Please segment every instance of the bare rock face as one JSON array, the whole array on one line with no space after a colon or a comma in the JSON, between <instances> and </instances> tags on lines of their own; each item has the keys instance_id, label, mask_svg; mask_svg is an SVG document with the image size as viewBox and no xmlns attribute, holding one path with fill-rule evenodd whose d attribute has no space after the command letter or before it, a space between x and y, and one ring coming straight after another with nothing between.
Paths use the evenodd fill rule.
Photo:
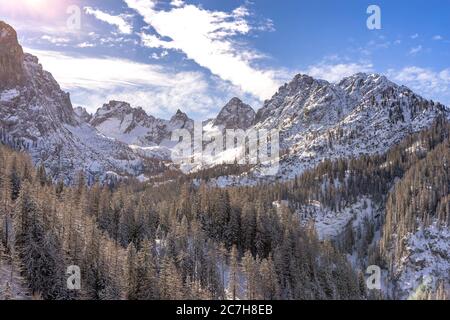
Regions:
<instances>
[{"instance_id":1,"label":"bare rock face","mask_svg":"<svg viewBox=\"0 0 450 320\"><path fill-rule=\"evenodd\" d=\"M19 45L16 31L9 25L2 21L0 21L0 89L12 88L23 83L24 79L24 69L23 67L24 55L22 47Z\"/></svg>"},{"instance_id":2,"label":"bare rock face","mask_svg":"<svg viewBox=\"0 0 450 320\"><path fill-rule=\"evenodd\" d=\"M245 130L249 128L253 123L255 119L256 114L254 110L248 105L244 103L238 98L235 97L229 101L227 105L223 108L217 117L214 122L214 126L222 126L227 129L241 129Z\"/></svg>"},{"instance_id":3,"label":"bare rock face","mask_svg":"<svg viewBox=\"0 0 450 320\"><path fill-rule=\"evenodd\" d=\"M78 106L79 107L75 107L74 110L75 113L78 118L79 122L85 123L89 123L92 119L93 116L89 113L87 111L84 107Z\"/></svg>"}]
</instances>

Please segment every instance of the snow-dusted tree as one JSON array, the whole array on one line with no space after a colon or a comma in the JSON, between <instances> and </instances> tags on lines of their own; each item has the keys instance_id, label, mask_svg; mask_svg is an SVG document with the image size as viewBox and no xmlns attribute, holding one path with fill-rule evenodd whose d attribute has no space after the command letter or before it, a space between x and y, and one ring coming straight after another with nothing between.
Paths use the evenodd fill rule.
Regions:
<instances>
[{"instance_id":1,"label":"snow-dusted tree","mask_svg":"<svg viewBox=\"0 0 450 320\"><path fill-rule=\"evenodd\" d=\"M24 265L24 270L33 294L39 292L44 299L61 299L66 297L64 277L65 273L63 268L64 264L60 242L56 235L50 230L47 231L43 221L43 213L31 195L31 186L26 182L22 188L17 203L14 222L15 243L15 247Z\"/></svg>"}]
</instances>

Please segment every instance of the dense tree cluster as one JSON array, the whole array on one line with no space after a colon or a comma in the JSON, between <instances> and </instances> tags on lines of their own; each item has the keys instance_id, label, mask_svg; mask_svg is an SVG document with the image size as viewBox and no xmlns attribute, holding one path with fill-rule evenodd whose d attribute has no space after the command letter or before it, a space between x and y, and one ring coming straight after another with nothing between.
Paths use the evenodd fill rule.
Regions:
<instances>
[{"instance_id":1,"label":"dense tree cluster","mask_svg":"<svg viewBox=\"0 0 450 320\"><path fill-rule=\"evenodd\" d=\"M167 183L156 187L130 182L113 187L94 184L88 188L81 173L76 185L71 187L49 181L42 166L34 168L28 156L0 146L0 206L2 262L18 261L18 272L24 277L32 295L45 299L229 299L238 298L261 299L357 299L365 297L365 290L358 285L360 280L344 257L329 243L320 243L311 228L303 228L295 215L287 208L281 212L276 211L267 200L266 193L256 193L252 190L210 188L204 184L197 188L192 184ZM71 265L81 266L82 291L69 291L66 285L66 268Z\"/></svg>"}]
</instances>

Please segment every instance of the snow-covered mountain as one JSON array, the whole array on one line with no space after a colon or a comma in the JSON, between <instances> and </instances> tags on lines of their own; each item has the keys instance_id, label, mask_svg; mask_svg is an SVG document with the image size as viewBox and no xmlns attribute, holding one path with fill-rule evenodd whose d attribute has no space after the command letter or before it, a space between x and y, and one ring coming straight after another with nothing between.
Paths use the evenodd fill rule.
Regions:
<instances>
[{"instance_id":1,"label":"snow-covered mountain","mask_svg":"<svg viewBox=\"0 0 450 320\"><path fill-rule=\"evenodd\" d=\"M171 141L172 133L178 129L186 129L193 134L194 127L194 121L185 113L180 110L169 120L159 119L149 115L140 107L134 108L129 103L120 101L111 101L98 109L96 113L89 122L95 128L106 136L112 138L129 145L137 152L145 154L147 156L161 159L170 160L171 150L174 147L175 143ZM246 130L252 126L256 113L250 106L244 103L239 98L232 98L222 109L216 118L208 121L204 121L204 132L218 132L227 129L241 129ZM87 114L81 110L77 110L79 117L88 118Z\"/></svg>"},{"instance_id":2,"label":"snow-covered mountain","mask_svg":"<svg viewBox=\"0 0 450 320\"><path fill-rule=\"evenodd\" d=\"M280 131L281 149L286 154L283 159L280 177L291 178L325 159L356 156L366 154L382 153L411 133L416 132L429 126L438 115L447 112L443 105L424 99L406 87L397 85L380 75L360 73L344 79L337 84L315 79L306 75L298 75L289 83L283 86L257 113L255 128L276 129Z\"/></svg>"},{"instance_id":3,"label":"snow-covered mountain","mask_svg":"<svg viewBox=\"0 0 450 320\"><path fill-rule=\"evenodd\" d=\"M191 132L194 128L194 120L193 120L185 113L178 109L176 113L170 120L167 125L167 131L171 134L174 130L181 129L185 129Z\"/></svg>"},{"instance_id":4,"label":"snow-covered mountain","mask_svg":"<svg viewBox=\"0 0 450 320\"><path fill-rule=\"evenodd\" d=\"M134 108L129 103L120 101L111 101L98 109L96 113L89 123L106 136L116 139L124 143L141 147L151 147L163 145L168 146L173 131L179 129L186 129L191 132L194 130L194 121L185 113L180 110L169 120L159 119L147 114L141 107ZM232 98L222 109L216 118L205 122L205 130L210 131L206 128L225 129L247 129L251 127L255 118L256 113L249 105L245 104L238 98ZM87 114L81 110L79 110L80 117L87 118Z\"/></svg>"},{"instance_id":5,"label":"snow-covered mountain","mask_svg":"<svg viewBox=\"0 0 450 320\"><path fill-rule=\"evenodd\" d=\"M138 155L126 145L106 137L87 123L80 120L79 114L75 113L70 100L69 94L62 91L52 75L44 70L36 57L23 53L22 49L18 42L16 33L12 27L4 23L0 23L0 64L0 116L1 140L6 143L28 151L32 156L35 163L43 163L54 178L61 178L68 182L72 181L78 171L84 170L90 177L99 176L104 178L110 175L139 175L153 170L153 163L148 162L144 157Z\"/></svg>"},{"instance_id":6,"label":"snow-covered mountain","mask_svg":"<svg viewBox=\"0 0 450 320\"><path fill-rule=\"evenodd\" d=\"M160 145L170 140L172 131L178 129L184 129L193 130L194 125L194 121L187 116L188 115L179 110L170 120L159 119L147 114L141 107L133 108L128 102L115 101L111 101L99 109L89 123L105 135L127 144L143 147L148 147Z\"/></svg>"},{"instance_id":7,"label":"snow-covered mountain","mask_svg":"<svg viewBox=\"0 0 450 320\"><path fill-rule=\"evenodd\" d=\"M90 124L103 134L108 137L128 145L137 153L149 157L164 160L170 160L171 154L171 149L177 143L171 142L172 132L177 129L186 129L192 132L194 125L194 120L190 119L187 115L180 110L169 120L159 119L147 114L141 107L134 108L129 103L120 101L111 101L97 110L97 111L90 121Z\"/></svg>"},{"instance_id":8,"label":"snow-covered mountain","mask_svg":"<svg viewBox=\"0 0 450 320\"><path fill-rule=\"evenodd\" d=\"M304 75L298 75L290 82L281 87L275 95L257 112L237 98L233 98L222 109L216 118L204 122L204 133L214 134L227 129L258 129L276 130L280 131L281 166L277 178L290 179L326 159L333 159L386 152L391 147L408 135L428 127L439 114L447 112L443 105L424 99L406 87L397 85L381 75L360 73L344 79L338 83L331 83ZM99 109L90 123L105 135L128 144L148 156L169 160L173 143L169 143L172 130L182 128L193 129L193 122L186 114L179 111L170 121L158 119L148 115L140 108L133 108L127 103L113 101ZM213 166L222 163L225 158L234 159L243 155L237 148L235 153L231 154L229 150L214 157L215 161L208 161L201 166ZM256 170L245 177L231 178L225 185L253 181L258 175ZM193 166L192 170L202 169L198 166Z\"/></svg>"},{"instance_id":9,"label":"snow-covered mountain","mask_svg":"<svg viewBox=\"0 0 450 320\"><path fill-rule=\"evenodd\" d=\"M118 140L129 145L135 145L145 147L154 146L160 144L163 139L167 136L166 122L148 115L142 108L132 108L129 103L118 101L112 101L103 105L95 114L89 123L106 136L107 136Z\"/></svg>"},{"instance_id":10,"label":"snow-covered mountain","mask_svg":"<svg viewBox=\"0 0 450 320\"><path fill-rule=\"evenodd\" d=\"M194 121L180 110L169 120L159 119L147 114L142 108L133 108L127 102L111 101L103 106L92 116L82 108L73 109L68 94L62 91L51 75L43 70L36 57L24 53L17 41L16 31L3 22L1 28L0 91L0 120L3 140L18 141L29 150L36 162L42 161L53 175L73 176L72 171L83 170L96 175L112 171L118 174L141 174L144 170L145 158L170 160L171 149L174 145L170 138L175 129L193 130ZM347 157L384 152L409 134L429 126L434 119L446 110L444 106L424 99L404 86L399 86L380 75L356 74L337 83L331 83L304 75L298 75L290 82L281 87L275 95L255 114L252 108L236 97L227 103L215 119L205 122L204 132L217 132L226 129L277 129L280 133L282 160L278 178L289 179L316 165L325 159ZM228 152L226 157L235 159L235 155ZM218 162L223 161L222 157L217 155Z\"/></svg>"}]
</instances>

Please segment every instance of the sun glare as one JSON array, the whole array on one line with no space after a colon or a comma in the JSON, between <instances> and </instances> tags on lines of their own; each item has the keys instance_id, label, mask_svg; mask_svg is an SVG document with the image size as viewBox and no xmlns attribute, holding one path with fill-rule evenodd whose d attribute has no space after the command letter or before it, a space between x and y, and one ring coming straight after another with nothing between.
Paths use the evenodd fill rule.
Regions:
<instances>
[{"instance_id":1,"label":"sun glare","mask_svg":"<svg viewBox=\"0 0 450 320\"><path fill-rule=\"evenodd\" d=\"M65 13L64 4L67 2L63 0L13 0L15 1L7 0L0 0L0 6L1 10L8 14L12 15L16 17L27 17L31 16L50 17L56 15L60 15Z\"/></svg>"},{"instance_id":2,"label":"sun glare","mask_svg":"<svg viewBox=\"0 0 450 320\"><path fill-rule=\"evenodd\" d=\"M33 7L39 7L44 5L45 4L45 0L24 0L25 4Z\"/></svg>"}]
</instances>

